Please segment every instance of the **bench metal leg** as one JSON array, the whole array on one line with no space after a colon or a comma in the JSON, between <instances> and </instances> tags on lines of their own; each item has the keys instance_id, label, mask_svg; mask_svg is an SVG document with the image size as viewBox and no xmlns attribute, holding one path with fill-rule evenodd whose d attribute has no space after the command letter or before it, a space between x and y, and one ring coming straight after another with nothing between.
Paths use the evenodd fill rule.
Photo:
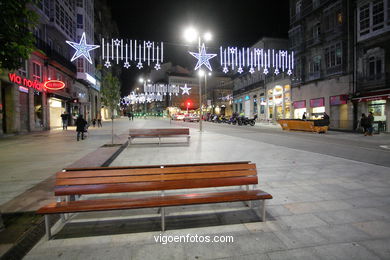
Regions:
<instances>
[{"instance_id":1,"label":"bench metal leg","mask_svg":"<svg viewBox=\"0 0 390 260\"><path fill-rule=\"evenodd\" d=\"M165 209L163 206L161 209L161 223L162 231L165 231Z\"/></svg>"},{"instance_id":2,"label":"bench metal leg","mask_svg":"<svg viewBox=\"0 0 390 260\"><path fill-rule=\"evenodd\" d=\"M161 144L161 137L159 135L159 147Z\"/></svg>"},{"instance_id":3,"label":"bench metal leg","mask_svg":"<svg viewBox=\"0 0 390 260\"><path fill-rule=\"evenodd\" d=\"M46 236L47 240L50 240L51 238L51 233L50 222L49 215L45 215L45 224Z\"/></svg>"},{"instance_id":4,"label":"bench metal leg","mask_svg":"<svg viewBox=\"0 0 390 260\"><path fill-rule=\"evenodd\" d=\"M262 221L265 222L266 220L266 212L265 208L266 200L263 200L262 202L261 213L262 217Z\"/></svg>"}]
</instances>

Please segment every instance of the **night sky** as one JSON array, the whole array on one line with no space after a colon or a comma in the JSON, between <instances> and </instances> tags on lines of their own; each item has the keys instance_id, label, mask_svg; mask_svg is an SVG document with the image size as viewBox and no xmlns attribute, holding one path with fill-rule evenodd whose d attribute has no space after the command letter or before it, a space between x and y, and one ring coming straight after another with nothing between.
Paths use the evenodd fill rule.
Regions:
<instances>
[{"instance_id":1,"label":"night sky","mask_svg":"<svg viewBox=\"0 0 390 260\"><path fill-rule=\"evenodd\" d=\"M133 1L125 1L113 0L109 2L112 8L113 17L117 23L121 34L120 37L139 40L164 41L164 55L165 61L172 61L174 65L180 65L191 69L196 64L196 60L185 51L189 50L196 51L196 45L189 46L183 38L183 30L191 24L200 31L210 31L213 36L213 40L207 44L208 52L218 53L219 46L236 46L249 47L264 36L273 37L288 37L289 21L289 0L244 0L238 1L226 0L222 1L212 0L167 0L153 1L149 0ZM122 94L128 94L133 85L135 80L143 72L133 67L127 71L122 69L122 79L123 85ZM217 67L217 63L215 59L213 66Z\"/></svg>"}]
</instances>

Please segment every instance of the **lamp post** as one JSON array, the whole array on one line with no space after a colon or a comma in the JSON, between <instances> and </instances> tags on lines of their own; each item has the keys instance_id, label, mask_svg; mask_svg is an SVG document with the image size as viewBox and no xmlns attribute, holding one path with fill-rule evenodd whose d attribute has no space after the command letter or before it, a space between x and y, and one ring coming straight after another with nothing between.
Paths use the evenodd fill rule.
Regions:
<instances>
[{"instance_id":1,"label":"lamp post","mask_svg":"<svg viewBox=\"0 0 390 260\"><path fill-rule=\"evenodd\" d=\"M198 41L198 51L200 54L201 50L201 45L202 37L194 28L190 27L184 31L184 38L189 42L194 41L197 37ZM199 131L202 132L202 119L203 115L202 106L202 94L201 79L203 75L204 74L206 78L206 73L204 73L201 69L199 72L199 111L200 109L199 118L200 116L199 125ZM207 41L211 40L212 36L210 32L206 32L203 36L203 41ZM205 87L206 85L206 79L205 77Z\"/></svg>"}]
</instances>

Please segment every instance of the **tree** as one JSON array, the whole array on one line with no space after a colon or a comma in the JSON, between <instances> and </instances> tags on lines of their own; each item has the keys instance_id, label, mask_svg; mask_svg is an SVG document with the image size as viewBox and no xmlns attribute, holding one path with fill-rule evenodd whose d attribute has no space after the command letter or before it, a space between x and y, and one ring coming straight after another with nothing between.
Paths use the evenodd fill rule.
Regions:
<instances>
[{"instance_id":1,"label":"tree","mask_svg":"<svg viewBox=\"0 0 390 260\"><path fill-rule=\"evenodd\" d=\"M120 101L120 84L119 79L115 76L113 76L111 72L108 72L103 78L102 86L101 90L102 100L105 105L109 108L111 112L112 128L112 145L114 142L113 140L114 138L113 122L114 118L114 110L117 108Z\"/></svg>"},{"instance_id":2,"label":"tree","mask_svg":"<svg viewBox=\"0 0 390 260\"><path fill-rule=\"evenodd\" d=\"M35 49L35 39L31 31L31 30L37 23L38 18L35 12L27 8L27 4L31 2L31 0L1 0L0 5L0 69L15 70L21 67L23 59L28 59L30 54Z\"/></svg>"}]
</instances>

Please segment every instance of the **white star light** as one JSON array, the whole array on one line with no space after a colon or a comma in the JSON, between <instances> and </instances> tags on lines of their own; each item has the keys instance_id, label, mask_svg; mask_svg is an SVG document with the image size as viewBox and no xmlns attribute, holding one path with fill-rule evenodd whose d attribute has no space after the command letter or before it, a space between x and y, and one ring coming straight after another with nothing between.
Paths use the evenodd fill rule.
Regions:
<instances>
[{"instance_id":1,"label":"white star light","mask_svg":"<svg viewBox=\"0 0 390 260\"><path fill-rule=\"evenodd\" d=\"M127 60L124 64L124 66L127 70L130 66L129 61L128 63Z\"/></svg>"},{"instance_id":2,"label":"white star light","mask_svg":"<svg viewBox=\"0 0 390 260\"><path fill-rule=\"evenodd\" d=\"M267 68L265 68L263 72L266 76L268 73L269 72Z\"/></svg>"},{"instance_id":3,"label":"white star light","mask_svg":"<svg viewBox=\"0 0 390 260\"><path fill-rule=\"evenodd\" d=\"M287 72L287 73L289 76L293 73L292 72L290 68Z\"/></svg>"},{"instance_id":4,"label":"white star light","mask_svg":"<svg viewBox=\"0 0 390 260\"><path fill-rule=\"evenodd\" d=\"M151 48L152 46L152 44L149 40L147 43L146 41L146 46L147 48Z\"/></svg>"},{"instance_id":5,"label":"white star light","mask_svg":"<svg viewBox=\"0 0 390 260\"><path fill-rule=\"evenodd\" d=\"M225 74L229 71L227 67L225 66L223 69L223 71Z\"/></svg>"},{"instance_id":6,"label":"white star light","mask_svg":"<svg viewBox=\"0 0 390 260\"><path fill-rule=\"evenodd\" d=\"M107 69L108 68L111 66L111 63L108 61L106 61L104 65Z\"/></svg>"},{"instance_id":7,"label":"white star light","mask_svg":"<svg viewBox=\"0 0 390 260\"><path fill-rule=\"evenodd\" d=\"M274 72L276 76L277 75L279 74L279 70L277 69L276 68Z\"/></svg>"},{"instance_id":8,"label":"white star light","mask_svg":"<svg viewBox=\"0 0 390 260\"><path fill-rule=\"evenodd\" d=\"M117 40L114 40L114 44L117 46L121 45L120 44L120 40L119 39L115 39Z\"/></svg>"},{"instance_id":9,"label":"white star light","mask_svg":"<svg viewBox=\"0 0 390 260\"><path fill-rule=\"evenodd\" d=\"M211 71L212 71L211 64L210 66L209 60L214 57L218 55L216 54L207 54L205 49L205 45L203 42L202 47L200 53L190 52L189 53L193 56L198 59L198 61L196 65L194 70L196 70L202 66L203 64Z\"/></svg>"},{"instance_id":10,"label":"white star light","mask_svg":"<svg viewBox=\"0 0 390 260\"><path fill-rule=\"evenodd\" d=\"M139 69L143 68L143 66L141 62L140 61L137 65L138 70Z\"/></svg>"},{"instance_id":11,"label":"white star light","mask_svg":"<svg viewBox=\"0 0 390 260\"><path fill-rule=\"evenodd\" d=\"M255 71L252 66L249 71L252 75Z\"/></svg>"},{"instance_id":12,"label":"white star light","mask_svg":"<svg viewBox=\"0 0 390 260\"><path fill-rule=\"evenodd\" d=\"M149 103L153 102L151 101L153 100L149 97L145 100Z\"/></svg>"},{"instance_id":13,"label":"white star light","mask_svg":"<svg viewBox=\"0 0 390 260\"><path fill-rule=\"evenodd\" d=\"M157 70L161 69L161 67L159 63L158 63L156 64L155 64L154 68Z\"/></svg>"},{"instance_id":14,"label":"white star light","mask_svg":"<svg viewBox=\"0 0 390 260\"><path fill-rule=\"evenodd\" d=\"M243 70L240 66L237 71L237 72L241 74L243 71Z\"/></svg>"},{"instance_id":15,"label":"white star light","mask_svg":"<svg viewBox=\"0 0 390 260\"><path fill-rule=\"evenodd\" d=\"M92 60L89 51L101 47L98 45L90 45L86 43L86 39L85 32L83 32L82 36L79 43L72 42L70 41L66 41L66 43L67 43L76 50L76 51L72 58L71 57L71 62L73 62L73 61L81 56L83 56L88 60L90 64L92 64Z\"/></svg>"},{"instance_id":16,"label":"white star light","mask_svg":"<svg viewBox=\"0 0 390 260\"><path fill-rule=\"evenodd\" d=\"M181 90L182 88L182 95L186 94L189 95L190 95L189 92L189 90L192 88L188 88L186 83L184 86L185 87L180 87Z\"/></svg>"}]
</instances>

